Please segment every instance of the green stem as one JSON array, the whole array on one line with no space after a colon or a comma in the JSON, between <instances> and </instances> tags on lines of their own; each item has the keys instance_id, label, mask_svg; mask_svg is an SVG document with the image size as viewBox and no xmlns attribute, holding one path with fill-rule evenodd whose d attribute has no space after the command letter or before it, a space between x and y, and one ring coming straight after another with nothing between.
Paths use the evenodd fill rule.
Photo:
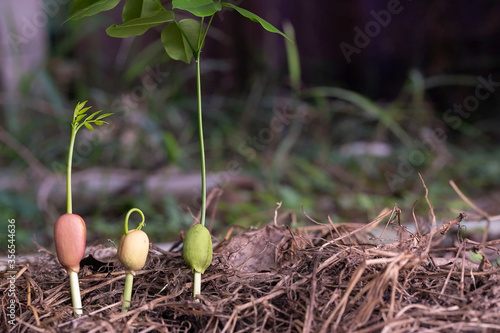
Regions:
<instances>
[{"instance_id":1,"label":"green stem","mask_svg":"<svg viewBox=\"0 0 500 333\"><path fill-rule=\"evenodd\" d=\"M201 170L201 185L202 189L201 193L202 199L201 214L200 223L205 227L206 205L206 191L207 193L206 184L206 167L205 160L204 141L203 128L202 111L201 88L201 83L200 60L200 50L196 55L196 64L197 86L198 112L199 139L200 143Z\"/></svg>"},{"instance_id":2,"label":"green stem","mask_svg":"<svg viewBox=\"0 0 500 333\"><path fill-rule=\"evenodd\" d=\"M203 30L203 20L204 18L201 19L200 27L200 31L198 45L198 53L202 51L201 50L203 47L207 34L212 22L215 15L215 14L211 16L207 25L206 29Z\"/></svg>"},{"instance_id":3,"label":"green stem","mask_svg":"<svg viewBox=\"0 0 500 333\"><path fill-rule=\"evenodd\" d=\"M202 274L198 272L194 272L193 292L193 298L195 298L195 300L199 302L199 300L195 297L200 294L201 294L201 276Z\"/></svg>"},{"instance_id":4,"label":"green stem","mask_svg":"<svg viewBox=\"0 0 500 333\"><path fill-rule=\"evenodd\" d=\"M80 291L78 276L77 272L73 271L69 272L69 273L72 302L73 307L75 316L79 317L83 313L82 309L82 305Z\"/></svg>"},{"instance_id":5,"label":"green stem","mask_svg":"<svg viewBox=\"0 0 500 333\"><path fill-rule=\"evenodd\" d=\"M131 304L131 298L133 283L133 275L131 272L127 272L126 274L124 290L123 297L122 308L122 312L127 312Z\"/></svg>"},{"instance_id":6,"label":"green stem","mask_svg":"<svg viewBox=\"0 0 500 333\"><path fill-rule=\"evenodd\" d=\"M125 234L128 234L129 230L128 225L128 221L130 216L133 212L137 212L141 215L142 219L142 220L139 224L139 225L136 229L136 230L140 230L145 224L145 217L143 213L140 209L136 208L133 208L129 210L126 216L124 224L124 228Z\"/></svg>"},{"instance_id":7,"label":"green stem","mask_svg":"<svg viewBox=\"0 0 500 333\"><path fill-rule=\"evenodd\" d=\"M67 212L68 214L72 214L72 208L71 179L72 159L75 140L78 129L73 124L72 126L72 130L70 143L68 156L67 171L67 182L66 186L67 194Z\"/></svg>"}]
</instances>

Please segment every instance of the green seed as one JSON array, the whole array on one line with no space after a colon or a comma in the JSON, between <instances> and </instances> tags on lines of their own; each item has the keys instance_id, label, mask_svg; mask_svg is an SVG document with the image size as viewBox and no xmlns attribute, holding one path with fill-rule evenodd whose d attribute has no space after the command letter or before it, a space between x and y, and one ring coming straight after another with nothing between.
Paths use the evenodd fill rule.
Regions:
<instances>
[{"instance_id":1,"label":"green seed","mask_svg":"<svg viewBox=\"0 0 500 333\"><path fill-rule=\"evenodd\" d=\"M200 224L195 224L186 233L183 246L183 258L192 270L193 272L197 272L203 274L212 262L212 242L210 233L207 228Z\"/></svg>"}]
</instances>

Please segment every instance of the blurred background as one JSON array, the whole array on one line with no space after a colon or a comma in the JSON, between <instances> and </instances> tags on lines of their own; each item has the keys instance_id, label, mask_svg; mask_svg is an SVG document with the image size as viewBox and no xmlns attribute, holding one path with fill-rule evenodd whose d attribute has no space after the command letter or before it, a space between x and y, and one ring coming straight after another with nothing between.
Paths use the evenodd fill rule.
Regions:
<instances>
[{"instance_id":1,"label":"blurred background","mask_svg":"<svg viewBox=\"0 0 500 333\"><path fill-rule=\"evenodd\" d=\"M500 20L500 1L359 0L353 1L240 0L235 2L295 36L295 45L226 9L215 16L202 56L203 107L209 189L221 188L210 206L209 215L216 236L223 235L232 226L260 226L273 219L276 202L283 202L280 210L294 226L310 224L303 211L318 221L370 222L385 208L398 204L406 220L411 220L412 205L418 200L416 214L426 220L428 212L418 172L425 179L438 219L447 221L468 208L448 184L450 178L489 214L497 214L500 203ZM66 210L65 171L72 113L77 102L88 100L94 111L114 112L109 124L92 132L82 128L77 137L73 167L73 211L83 216L87 224L88 244L111 244L107 240L117 241L122 233L124 216L132 206L145 212L148 232L153 242L172 241L191 224L199 208L200 181L196 105L195 67L169 59L159 41L161 28L154 28L138 38L118 39L106 36L105 28L120 21L122 4L110 11L74 22L66 22L71 3L65 0L1 0L0 11L0 226L15 218L17 243L25 252L34 248L33 240L52 250L52 223Z\"/></svg>"}]
</instances>

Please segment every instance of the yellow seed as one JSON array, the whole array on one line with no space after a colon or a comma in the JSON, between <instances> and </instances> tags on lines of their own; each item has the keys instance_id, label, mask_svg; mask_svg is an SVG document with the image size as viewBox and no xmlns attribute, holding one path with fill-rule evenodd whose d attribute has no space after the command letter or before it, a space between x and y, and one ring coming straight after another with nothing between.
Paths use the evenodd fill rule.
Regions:
<instances>
[{"instance_id":1,"label":"yellow seed","mask_svg":"<svg viewBox=\"0 0 500 333\"><path fill-rule=\"evenodd\" d=\"M183 246L183 258L192 270L193 272L197 272L203 274L210 264L212 260L212 242L210 233L207 228L200 224L195 224L186 233Z\"/></svg>"},{"instance_id":2,"label":"yellow seed","mask_svg":"<svg viewBox=\"0 0 500 333\"><path fill-rule=\"evenodd\" d=\"M145 265L149 249L149 239L147 235L144 231L134 229L129 231L126 235L122 235L118 249L118 258L127 270L133 273L138 270L142 269Z\"/></svg>"}]
</instances>

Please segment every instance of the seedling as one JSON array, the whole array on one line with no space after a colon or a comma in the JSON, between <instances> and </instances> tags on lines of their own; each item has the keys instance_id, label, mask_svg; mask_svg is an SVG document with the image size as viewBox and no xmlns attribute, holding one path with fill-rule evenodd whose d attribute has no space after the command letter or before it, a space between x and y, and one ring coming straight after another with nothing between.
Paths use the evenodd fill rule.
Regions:
<instances>
[{"instance_id":1,"label":"seedling","mask_svg":"<svg viewBox=\"0 0 500 333\"><path fill-rule=\"evenodd\" d=\"M207 228L200 224L194 224L188 231L185 236L183 246L183 258L191 269L193 276L193 296L196 300L196 296L201 293L201 276L209 266L212 260L212 246L211 235Z\"/></svg>"},{"instance_id":2,"label":"seedling","mask_svg":"<svg viewBox=\"0 0 500 333\"><path fill-rule=\"evenodd\" d=\"M146 233L140 229L145 225L145 218L143 213L140 209L132 208L126 215L124 226L124 233L121 238L120 241L117 254L119 260L126 269L126 276L123 297L122 308L122 312L127 312L130 306L133 283L133 278L136 272L137 271L143 268L146 262L149 249L149 239ZM142 220L137 228L129 231L128 226L128 220L132 212L137 212L142 216Z\"/></svg>"},{"instance_id":3,"label":"seedling","mask_svg":"<svg viewBox=\"0 0 500 333\"><path fill-rule=\"evenodd\" d=\"M111 113L105 114L100 114L100 111L95 112L89 116L85 113L91 107L85 107L86 101L77 104L75 108L73 118L70 144L69 148L67 168L67 213L59 217L54 226L54 240L58 259L60 263L69 273L72 302L75 316L80 316L82 313L82 307L78 277L78 272L80 268L80 262L84 255L86 244L86 225L81 216L72 213L71 176L72 157L76 135L79 129L83 126L93 131L93 127L91 124L99 125L108 124L103 119L111 115Z\"/></svg>"},{"instance_id":4,"label":"seedling","mask_svg":"<svg viewBox=\"0 0 500 333\"><path fill-rule=\"evenodd\" d=\"M114 24L107 28L106 32L111 36L121 38L140 35L153 27L164 25L161 35L161 41L167 54L173 59L189 63L194 58L196 65L197 103L200 152L201 176L201 210L200 225L204 227L206 218L206 174L202 112L200 58L207 34L216 13L222 11L223 7L231 8L243 16L259 24L267 31L279 34L289 39L286 35L265 20L250 12L231 3L218 0L171 0L172 9L186 11L198 18L200 20L188 18L177 21L173 11L166 9L159 0L125 0L122 13L122 24L118 25ZM75 0L72 5L69 19L77 19L114 8L121 0ZM197 248L197 244L193 242L190 252L200 251L205 254L207 250L203 247ZM200 275L194 275L199 279Z\"/></svg>"}]
</instances>

